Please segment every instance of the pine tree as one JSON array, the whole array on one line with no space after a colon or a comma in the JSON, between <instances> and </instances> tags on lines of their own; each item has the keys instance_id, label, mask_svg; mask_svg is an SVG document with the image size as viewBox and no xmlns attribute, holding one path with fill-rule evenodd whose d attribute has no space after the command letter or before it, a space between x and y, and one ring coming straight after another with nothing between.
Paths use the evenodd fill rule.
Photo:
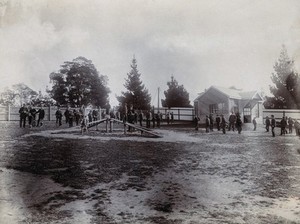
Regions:
<instances>
[{"instance_id":1,"label":"pine tree","mask_svg":"<svg viewBox=\"0 0 300 224\"><path fill-rule=\"evenodd\" d=\"M117 97L118 100L120 105L120 110L124 109L125 104L127 104L128 108L128 109L132 107L135 110L148 110L150 109L151 97L140 78L141 76L137 68L137 62L135 58L133 58L131 66L131 70L127 75L127 79L125 79L125 83L124 86L127 90L126 92L122 91L122 95Z\"/></svg>"},{"instance_id":2,"label":"pine tree","mask_svg":"<svg viewBox=\"0 0 300 224\"><path fill-rule=\"evenodd\" d=\"M275 97L267 97L267 98L264 104L266 108L276 108L280 109L281 108L294 109L300 106L299 102L300 98L299 93L299 76L294 68L294 61L289 58L286 48L283 46L278 59L274 66L274 73L272 73L271 79L274 84L273 86L270 86L270 91Z\"/></svg>"},{"instance_id":3,"label":"pine tree","mask_svg":"<svg viewBox=\"0 0 300 224\"><path fill-rule=\"evenodd\" d=\"M174 77L172 75L171 77L171 81L169 82L167 82L168 88L169 87L167 91L164 91L165 99L166 100L162 100L162 106L170 108L171 107L191 107L189 98L189 94L185 89L183 85L178 85L178 83Z\"/></svg>"}]
</instances>

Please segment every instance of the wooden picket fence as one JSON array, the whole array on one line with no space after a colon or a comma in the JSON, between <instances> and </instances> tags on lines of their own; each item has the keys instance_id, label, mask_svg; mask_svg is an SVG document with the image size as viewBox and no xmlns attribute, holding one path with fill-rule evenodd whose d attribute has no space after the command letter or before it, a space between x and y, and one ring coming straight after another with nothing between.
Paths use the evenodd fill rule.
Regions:
<instances>
[{"instance_id":1,"label":"wooden picket fence","mask_svg":"<svg viewBox=\"0 0 300 224\"><path fill-rule=\"evenodd\" d=\"M18 121L20 118L19 111L20 107L10 106L0 106L0 121ZM55 115L57 108L56 106L48 106L46 107L42 107L44 109L45 113L45 120L50 121L55 121L56 119ZM65 107L60 107L60 108L63 114L67 108ZM103 112L106 113L106 109L100 109L99 112L101 115ZM37 110L41 108L41 107L32 107L35 108ZM73 109L79 109L77 108L70 108Z\"/></svg>"},{"instance_id":2,"label":"wooden picket fence","mask_svg":"<svg viewBox=\"0 0 300 224\"><path fill-rule=\"evenodd\" d=\"M270 119L273 114L276 121L280 121L282 118L283 117L291 117L293 119L300 121L300 110L284 109L263 109L263 123L265 123L265 120L267 116L268 116Z\"/></svg>"}]
</instances>

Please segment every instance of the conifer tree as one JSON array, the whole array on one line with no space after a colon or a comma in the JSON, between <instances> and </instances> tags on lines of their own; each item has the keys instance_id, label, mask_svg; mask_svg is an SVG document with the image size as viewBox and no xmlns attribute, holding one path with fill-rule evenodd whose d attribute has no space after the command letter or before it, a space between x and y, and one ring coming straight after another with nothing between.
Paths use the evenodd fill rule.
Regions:
<instances>
[{"instance_id":1,"label":"conifer tree","mask_svg":"<svg viewBox=\"0 0 300 224\"><path fill-rule=\"evenodd\" d=\"M300 104L300 97L299 93L300 87L299 88L300 83L299 76L294 68L294 61L290 59L287 53L285 46L284 45L281 51L277 62L275 62L274 69L275 73L272 73L271 79L274 84L273 86L270 86L270 91L275 97L267 97L264 104L266 108L276 108L278 109L282 108L293 109L299 108Z\"/></svg>"},{"instance_id":2,"label":"conifer tree","mask_svg":"<svg viewBox=\"0 0 300 224\"><path fill-rule=\"evenodd\" d=\"M167 91L164 91L165 99L166 100L162 100L162 106L170 108L171 107L191 107L189 98L189 94L186 90L183 85L179 85L176 79L172 76L171 77L171 81L169 82L167 82L168 88L169 87Z\"/></svg>"},{"instance_id":3,"label":"conifer tree","mask_svg":"<svg viewBox=\"0 0 300 224\"><path fill-rule=\"evenodd\" d=\"M141 75L138 70L137 67L137 59L133 58L131 66L131 70L127 75L124 86L127 90L126 92L122 91L122 95L117 97L117 99L119 102L120 106L120 110L124 109L125 104L127 104L129 110L130 106L131 107L135 110L149 110L151 106L150 104L151 102L151 97L141 79Z\"/></svg>"}]
</instances>

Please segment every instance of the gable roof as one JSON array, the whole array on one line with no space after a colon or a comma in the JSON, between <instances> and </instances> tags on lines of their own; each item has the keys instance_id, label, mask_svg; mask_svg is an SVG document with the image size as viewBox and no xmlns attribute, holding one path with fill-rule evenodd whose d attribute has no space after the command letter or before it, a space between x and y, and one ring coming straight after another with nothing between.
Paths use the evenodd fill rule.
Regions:
<instances>
[{"instance_id":1,"label":"gable roof","mask_svg":"<svg viewBox=\"0 0 300 224\"><path fill-rule=\"evenodd\" d=\"M205 92L202 92L198 94L198 96L194 101L194 102L199 100L201 97Z\"/></svg>"},{"instance_id":2,"label":"gable roof","mask_svg":"<svg viewBox=\"0 0 300 224\"><path fill-rule=\"evenodd\" d=\"M240 90L236 89L228 88L217 86L211 86L209 89L204 92L200 93L199 96L193 101L198 101L203 95L211 89L214 89L232 99L253 100L252 99L262 100L262 98L258 92L256 91L246 91L244 92Z\"/></svg>"},{"instance_id":3,"label":"gable roof","mask_svg":"<svg viewBox=\"0 0 300 224\"><path fill-rule=\"evenodd\" d=\"M227 96L227 97L235 99L241 99L241 95L238 93L242 92L239 90L228 88L216 86L212 86L209 88L213 88L221 92Z\"/></svg>"},{"instance_id":4,"label":"gable roof","mask_svg":"<svg viewBox=\"0 0 300 224\"><path fill-rule=\"evenodd\" d=\"M243 100L244 99L248 99L251 100L249 99L253 100L251 99L263 100L262 96L256 91L249 91L247 92L241 92L240 94Z\"/></svg>"}]
</instances>

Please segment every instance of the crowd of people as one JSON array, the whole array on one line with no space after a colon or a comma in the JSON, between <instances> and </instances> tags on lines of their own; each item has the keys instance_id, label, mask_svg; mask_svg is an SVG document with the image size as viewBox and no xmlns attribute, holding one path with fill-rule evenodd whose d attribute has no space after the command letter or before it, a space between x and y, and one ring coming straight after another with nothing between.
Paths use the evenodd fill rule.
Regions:
<instances>
[{"instance_id":1,"label":"crowd of people","mask_svg":"<svg viewBox=\"0 0 300 224\"><path fill-rule=\"evenodd\" d=\"M57 126L61 126L63 123L63 117L65 117L65 122L69 127L73 127L76 123L76 126L80 125L83 121L85 117L88 119L88 122L96 121L96 120L100 119L99 113L97 109L95 109L89 110L89 114L85 115L85 110L83 107L78 109L73 109L68 107L63 113L59 106L55 112L56 124ZM20 123L20 128L25 128L27 123L29 126L29 128L35 127L39 127L43 126L45 115L45 111L41 105L38 109L36 109L30 105L23 104L21 108L19 109Z\"/></svg>"},{"instance_id":2,"label":"crowd of people","mask_svg":"<svg viewBox=\"0 0 300 224\"><path fill-rule=\"evenodd\" d=\"M205 123L205 131L208 133L214 130L215 126L218 131L222 130L223 133L226 134L226 130L230 131L230 130L234 131L237 130L239 134L241 134L242 128L242 120L240 115L241 114L232 112L229 117L227 122L226 120L224 116L225 115L219 115L217 114L215 119L214 120L213 114L207 115L206 114ZM293 133L293 128L295 128L296 132L296 134L300 136L300 123L295 119L284 117L281 120L279 124L277 124L274 115L273 116L272 114L270 119L267 115L265 122L265 128L268 133L271 129L272 136L275 137L275 128L276 126L280 126L281 132L280 130L280 135L291 134ZM195 126L195 130L199 130L199 126L200 120L199 116L195 116L194 119ZM256 131L257 125L256 117L255 116L252 120L253 127L253 131Z\"/></svg>"},{"instance_id":3,"label":"crowd of people","mask_svg":"<svg viewBox=\"0 0 300 224\"><path fill-rule=\"evenodd\" d=\"M146 123L146 128L150 128L152 125L152 128L157 127L159 128L161 123L163 120L163 115L168 125L174 121L174 116L173 112L167 112L164 116L161 112L155 113L152 109L152 111L141 111L130 110L122 116L117 112L111 111L107 114L103 112L100 114L98 109L91 109L87 110L83 107L74 109L69 107L63 111L62 111L59 106L55 112L56 124L57 126L61 126L63 123L63 118L65 118L65 123L70 127L81 125L82 122L89 123L98 120L102 118L107 118L107 117L125 121L126 122L143 126L144 120ZM20 121L20 127L26 128L25 127L27 123L30 128L35 127L39 127L43 125L43 121L45 116L45 112L42 106L38 109L33 108L31 105L24 105L19 109Z\"/></svg>"},{"instance_id":4,"label":"crowd of people","mask_svg":"<svg viewBox=\"0 0 300 224\"><path fill-rule=\"evenodd\" d=\"M230 131L230 130L234 131L237 130L239 134L241 134L242 128L242 122L241 117L238 112L237 114L236 114L232 112L232 113L229 117L228 121L226 120L224 115L221 115L217 114L215 119L214 120L213 114L207 115L206 114L205 123L205 129L207 133L214 130L214 127L216 127L218 131L222 130L223 133L226 134L226 130ZM199 116L195 116L194 121L195 125L195 129L198 130L199 128L199 124L200 120Z\"/></svg>"},{"instance_id":5,"label":"crowd of people","mask_svg":"<svg viewBox=\"0 0 300 224\"><path fill-rule=\"evenodd\" d=\"M87 119L89 123L90 122L94 121L99 119L99 115L98 110L94 109L89 111L87 115L85 114L85 110L86 109L82 108L77 109L67 108L63 114L65 118L65 123L69 125L69 127L73 127L75 123L77 127L79 125L83 122L85 122L85 119ZM62 113L61 114L59 107L58 110L56 112L56 123L60 125L59 126L61 125ZM57 115L58 113L58 117Z\"/></svg>"},{"instance_id":6,"label":"crowd of people","mask_svg":"<svg viewBox=\"0 0 300 224\"><path fill-rule=\"evenodd\" d=\"M159 128L163 120L168 124L173 124L174 120L174 116L173 112L167 112L164 114L160 112L155 113L154 110L150 111L136 111L132 109L130 110L122 116L118 113L111 111L108 115L99 113L99 110L95 109L90 109L87 114L84 107L77 109L72 109L68 107L63 113L59 106L55 112L56 122L56 126L61 126L63 117L65 117L65 122L69 127L77 126L83 122L88 123L98 120L107 116L133 124L143 126L143 122L146 122L145 128ZM227 131L237 131L240 135L242 131L242 120L240 114L232 112L227 121L224 115L218 115L218 113L214 119L214 114L206 115L205 120L205 130L207 133L213 131L215 127L218 131L222 131L225 135ZM20 128L25 128L27 121L30 128L43 126L45 115L45 111L42 106L35 108L30 105L23 104L19 110L20 120ZM280 126L280 135L292 134L295 127L296 134L300 136L300 124L297 120L290 117L283 117L278 123L272 114L270 119L267 115L265 119L265 126L266 132L271 132L273 137L275 137L275 130L276 126ZM200 121L199 116L194 116L195 129L198 130ZM252 120L253 126L253 131L256 131L257 124L255 116Z\"/></svg>"},{"instance_id":7,"label":"crowd of people","mask_svg":"<svg viewBox=\"0 0 300 224\"><path fill-rule=\"evenodd\" d=\"M19 108L20 122L20 128L25 128L26 124L26 120L28 120L28 124L30 128L37 126L38 127L43 126L43 121L45 116L45 112L43 108L41 107L38 109L36 109L29 105L30 106L26 106L24 103L20 109Z\"/></svg>"},{"instance_id":8,"label":"crowd of people","mask_svg":"<svg viewBox=\"0 0 300 224\"><path fill-rule=\"evenodd\" d=\"M299 135L299 123L297 120L290 117L289 118L284 116L283 116L279 123L280 127L280 135L292 134L293 132L293 128L295 128L297 134ZM274 115L272 115L271 122L268 116L266 118L266 123L265 121L266 127L266 131L269 132L269 128L271 125L271 127L276 126L276 121L275 122ZM275 124L272 125L272 120ZM273 133L273 128L272 131L273 136L275 136Z\"/></svg>"},{"instance_id":9,"label":"crowd of people","mask_svg":"<svg viewBox=\"0 0 300 224\"><path fill-rule=\"evenodd\" d=\"M152 128L156 128L154 127L160 128L161 122L163 122L163 113L159 112L159 110L156 114L153 110L151 111L136 111L132 109L133 110L129 110L127 113L123 114L122 119L124 122L128 122L128 123L140 125L142 128L144 120L146 123L146 128L151 128L151 122L152 124ZM167 123L168 124L173 124L174 120L174 116L173 112L167 112L165 115L165 120Z\"/></svg>"}]
</instances>

